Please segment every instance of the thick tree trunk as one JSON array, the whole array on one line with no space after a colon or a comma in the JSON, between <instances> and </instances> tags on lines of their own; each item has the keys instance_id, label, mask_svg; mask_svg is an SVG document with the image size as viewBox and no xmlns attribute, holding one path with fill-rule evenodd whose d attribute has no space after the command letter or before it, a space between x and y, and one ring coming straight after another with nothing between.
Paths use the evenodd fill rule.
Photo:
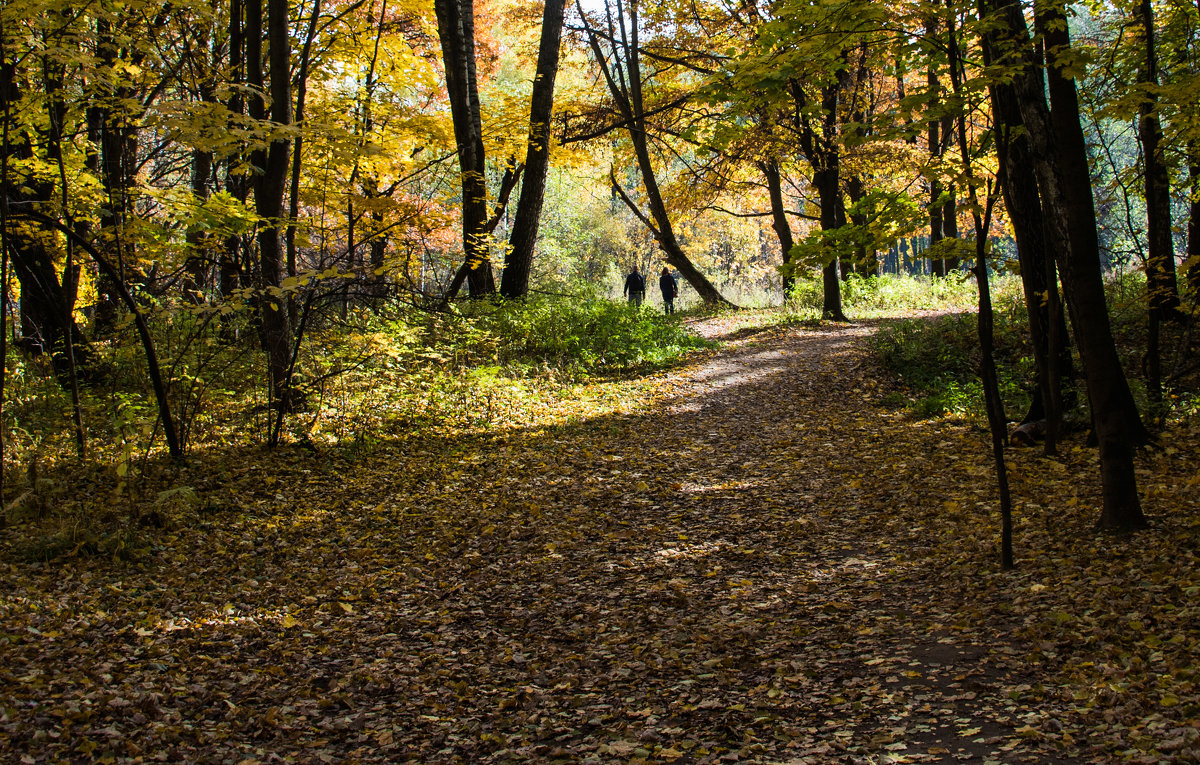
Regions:
<instances>
[{"instance_id":1,"label":"thick tree trunk","mask_svg":"<svg viewBox=\"0 0 1200 765\"><path fill-rule=\"evenodd\" d=\"M462 223L465 275L470 295L477 298L494 291L489 249L487 193L485 179L486 159L482 136L480 107L476 80L473 0L435 0L435 9L461 174L462 204Z\"/></svg>"},{"instance_id":2,"label":"thick tree trunk","mask_svg":"<svg viewBox=\"0 0 1200 765\"><path fill-rule=\"evenodd\" d=\"M130 241L126 231L126 219L129 212L129 190L134 186L137 146L137 129L127 111L130 103L135 102L128 88L118 84L124 77L120 70L124 63L117 38L107 19L97 20L96 45L99 60L109 79L98 78L102 85L95 97L99 104L88 108L90 132L99 137L100 181L104 199L99 212L99 240L108 259L115 269L115 276L101 273L97 276L97 301L95 307L95 332L106 335L115 328L118 309L121 302L119 290L112 280L117 278L128 282L132 270Z\"/></svg>"},{"instance_id":3,"label":"thick tree trunk","mask_svg":"<svg viewBox=\"0 0 1200 765\"><path fill-rule=\"evenodd\" d=\"M11 255L12 266L21 288L20 315L22 345L27 352L50 355L57 374L65 376L70 373L70 360L67 355L67 331L71 332L72 343L77 363L85 363L89 348L73 321L74 293L66 276L61 283L55 266L54 231L29 220L17 222L9 218L5 241ZM19 208L54 211L54 184L43 179L33 177L15 178L10 177L9 186L5 189L6 203L16 203ZM0 110L10 115L21 101L14 64L7 59L0 63ZM8 135L8 145L0 148L9 154L4 160L7 168L10 159L30 160L35 157L34 144L45 139L22 132Z\"/></svg>"},{"instance_id":4,"label":"thick tree trunk","mask_svg":"<svg viewBox=\"0 0 1200 765\"><path fill-rule=\"evenodd\" d=\"M843 49L840 68L834 81L821 88L821 121L818 132L806 110L808 100L802 83L793 80L789 87L795 106L793 126L798 135L799 148L813 170L812 183L819 199L821 229L823 233L831 232L846 224L846 216L840 176L840 154L838 128L840 121L839 108L841 93L850 81L850 73L846 65L847 52ZM823 317L839 321L846 321L841 301L838 254L836 250L822 268Z\"/></svg>"},{"instance_id":5,"label":"thick tree trunk","mask_svg":"<svg viewBox=\"0 0 1200 765\"><path fill-rule=\"evenodd\" d=\"M993 95L993 103L1002 100L1009 103L993 107L996 114L1006 114L999 120L1008 137L1001 139L1001 184L1006 208L1016 236L1021 275L1038 377L1038 395L1023 421L1046 419L1045 451L1054 455L1061 426L1063 379L1072 379L1071 359L1067 343L1068 333L1059 295L1055 262L1047 253L1044 221L1028 141L1013 129L1021 126L1019 109L1008 85L1000 85L995 88L1008 94L999 98Z\"/></svg>"},{"instance_id":6,"label":"thick tree trunk","mask_svg":"<svg viewBox=\"0 0 1200 765\"><path fill-rule=\"evenodd\" d=\"M997 82L990 87L1000 163L998 177L1004 202L1017 241L1018 257L1038 381L1036 393L1022 423L1046 420L1044 450L1047 455L1055 455L1061 426L1063 380L1072 378L1067 329L1059 295L1054 259L1048 255L1048 241L1053 242L1053 249L1065 249L1067 242L1053 240L1058 228L1046 229L1029 142L1024 130L1019 104L1012 83ZM995 56L995 42L993 33L984 38L982 47L985 65L991 66Z\"/></svg>"},{"instance_id":7,"label":"thick tree trunk","mask_svg":"<svg viewBox=\"0 0 1200 765\"><path fill-rule=\"evenodd\" d=\"M1060 270L1084 366L1092 412L1094 430L1099 443L1104 504L1099 525L1108 528L1133 528L1146 524L1137 491L1133 462L1133 446L1148 439L1117 355L1105 299L1084 141L1080 124L1074 81L1066 77L1055 59L1046 70L1053 112L1047 109L1041 77L1033 66L1032 46L1018 0L995 0L1009 45L999 50L1008 63L1019 67L1014 80L1022 118L1029 137L1048 229L1055 229L1055 238L1068 242L1065 251L1058 253ZM1070 52L1065 20L1060 7L1038 7L1039 31L1046 35L1047 45L1061 53Z\"/></svg>"},{"instance_id":8,"label":"thick tree trunk","mask_svg":"<svg viewBox=\"0 0 1200 765\"><path fill-rule=\"evenodd\" d=\"M546 0L544 8L538 58L531 98L530 125L522 187L514 219L500 292L506 298L522 297L528 292L530 275L545 193L545 182L548 171L551 137L550 122L553 110L554 87L557 73L565 4L565 0Z\"/></svg>"},{"instance_id":9,"label":"thick tree trunk","mask_svg":"<svg viewBox=\"0 0 1200 765\"><path fill-rule=\"evenodd\" d=\"M838 158L836 151L827 154L825 158L826 165L813 171L813 184L817 191L820 207L821 228L823 232L834 231L845 224L844 203L842 199ZM847 321L842 305L840 287L839 258L835 253L832 258L822 269L823 300L822 317L836 321Z\"/></svg>"}]
</instances>

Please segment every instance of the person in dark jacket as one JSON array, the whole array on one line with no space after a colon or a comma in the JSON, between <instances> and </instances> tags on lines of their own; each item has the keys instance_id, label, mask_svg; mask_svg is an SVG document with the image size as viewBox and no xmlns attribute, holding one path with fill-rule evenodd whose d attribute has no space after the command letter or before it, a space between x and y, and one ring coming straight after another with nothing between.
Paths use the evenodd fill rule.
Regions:
<instances>
[{"instance_id":1,"label":"person in dark jacket","mask_svg":"<svg viewBox=\"0 0 1200 765\"><path fill-rule=\"evenodd\" d=\"M673 301L678 294L678 286L676 280L667 267L664 267L659 279L659 284L663 299L665 313L669 315L674 313Z\"/></svg>"},{"instance_id":2,"label":"person in dark jacket","mask_svg":"<svg viewBox=\"0 0 1200 765\"><path fill-rule=\"evenodd\" d=\"M645 291L645 282L636 265L634 265L631 272L627 275L624 286L624 294L628 299L629 302L635 306L640 306L643 300Z\"/></svg>"}]
</instances>

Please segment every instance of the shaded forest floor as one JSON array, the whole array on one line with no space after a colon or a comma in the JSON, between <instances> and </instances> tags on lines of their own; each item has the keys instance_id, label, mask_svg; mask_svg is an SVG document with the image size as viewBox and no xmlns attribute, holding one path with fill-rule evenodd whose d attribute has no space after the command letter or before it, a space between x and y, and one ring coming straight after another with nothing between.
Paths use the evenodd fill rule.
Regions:
<instances>
[{"instance_id":1,"label":"shaded forest floor","mask_svg":"<svg viewBox=\"0 0 1200 765\"><path fill-rule=\"evenodd\" d=\"M211 453L194 460L187 478L206 502L196 523L163 528L150 557L130 563L79 557L44 565L18 561L21 528L3 530L0 612L0 753L5 761L334 762L736 762L789 763L1198 761L1200 701L1195 685L1200 644L1200 494L1196 427L1176 425L1139 464L1152 529L1127 538L1098 534L1097 460L1077 436L1054 461L1033 450L1012 452L1018 570L999 572L996 504L986 434L954 420L915 421L880 404L891 386L860 348L871 324L737 331L715 319L701 329L728 342L685 367L647 379L611 383L601 408L546 415L546 425L442 435L395 434L352 458L307 450Z\"/></svg>"}]
</instances>

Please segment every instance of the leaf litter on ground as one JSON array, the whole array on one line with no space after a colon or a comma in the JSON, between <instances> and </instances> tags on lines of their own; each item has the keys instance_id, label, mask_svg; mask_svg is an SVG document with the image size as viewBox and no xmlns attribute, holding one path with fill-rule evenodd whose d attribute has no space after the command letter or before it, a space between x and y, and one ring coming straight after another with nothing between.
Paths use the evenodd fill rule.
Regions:
<instances>
[{"instance_id":1,"label":"leaf litter on ground","mask_svg":"<svg viewBox=\"0 0 1200 765\"><path fill-rule=\"evenodd\" d=\"M34 566L15 557L24 527L3 530L4 590L0 600L0 749L11 762L723 762L800 763L1005 762L1195 762L1200 756L1197 691L1198 429L1180 423L1138 465L1153 529L1127 538L1098 534L1095 452L1073 441L1052 461L1031 450L1011 453L1017 509L1017 571L998 570L997 510L986 435L954 420L916 421L880 405L892 383L866 357L860 342L873 324L735 329L737 339L675 371L587 386L516 427L446 428L391 434L355 461L301 449L213 451L195 458L188 477L210 511L197 522L163 528L149 557L126 563L81 556ZM734 325L720 317L697 329L718 336Z\"/></svg>"}]
</instances>

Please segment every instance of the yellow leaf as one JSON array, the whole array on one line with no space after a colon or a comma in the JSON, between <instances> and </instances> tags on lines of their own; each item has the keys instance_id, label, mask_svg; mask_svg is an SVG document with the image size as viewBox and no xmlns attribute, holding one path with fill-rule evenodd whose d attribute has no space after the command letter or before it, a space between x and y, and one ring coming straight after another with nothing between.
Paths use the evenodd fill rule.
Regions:
<instances>
[{"instance_id":1,"label":"yellow leaf","mask_svg":"<svg viewBox=\"0 0 1200 765\"><path fill-rule=\"evenodd\" d=\"M281 624L285 629L293 627L297 625L298 621L289 614L283 617Z\"/></svg>"}]
</instances>

